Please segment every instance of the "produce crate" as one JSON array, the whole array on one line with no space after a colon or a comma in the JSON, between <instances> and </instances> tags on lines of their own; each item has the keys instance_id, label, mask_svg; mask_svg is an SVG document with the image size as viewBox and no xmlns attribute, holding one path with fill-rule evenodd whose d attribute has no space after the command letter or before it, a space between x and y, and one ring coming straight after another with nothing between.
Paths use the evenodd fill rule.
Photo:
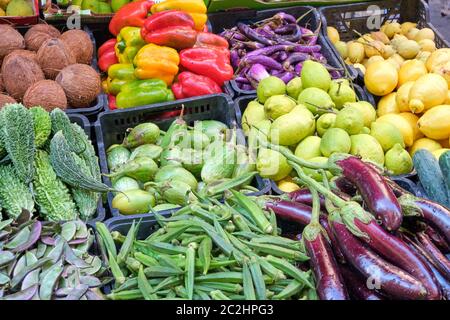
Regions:
<instances>
[{"instance_id":1,"label":"produce crate","mask_svg":"<svg viewBox=\"0 0 450 320\"><path fill-rule=\"evenodd\" d=\"M81 114L86 116L92 120L92 118L102 111L103 111L106 99L104 94L100 93L97 97L92 103L90 107L84 108L68 108L64 111L68 114ZM86 25L81 28L89 35L93 44L93 57L91 63L91 67L95 69L98 73L99 72L96 53L97 51L96 41L93 33L89 27ZM52 25L56 28L62 32L67 30L66 24L62 23L54 23L50 25ZM31 26L20 26L16 28L23 36Z\"/></svg>"},{"instance_id":2,"label":"produce crate","mask_svg":"<svg viewBox=\"0 0 450 320\"><path fill-rule=\"evenodd\" d=\"M430 23L429 5L423 0L384 0L382 1L363 2L353 4L329 6L320 8L320 12L322 21L322 32L325 36L327 26L333 26L338 30L341 40L348 41L358 37L357 33L364 34L368 32L378 30L386 22L397 21L401 23L406 21L417 22L420 28L428 27L434 31L436 47L439 48L450 47L450 44L434 26ZM358 82L362 84L364 83L362 72L358 71ZM337 50L333 51L338 55Z\"/></svg>"},{"instance_id":3,"label":"produce crate","mask_svg":"<svg viewBox=\"0 0 450 320\"><path fill-rule=\"evenodd\" d=\"M271 17L278 12L282 11L292 15L297 18L304 16L302 21L307 21L307 25L311 30L315 30L320 27L321 17L317 10L310 6L299 6L280 9L273 9L260 11L250 10L245 10L233 12L221 12L208 15L210 21L212 26L212 31L217 34L221 33L224 29L228 29L233 27L240 21L247 23L257 22ZM334 67L344 69L344 64L337 58L337 54L336 50L326 35L318 38L317 44L322 45L322 50L321 52L327 60L329 65ZM234 80L231 80L230 83L237 96L255 94L256 90L243 90L239 88ZM354 68L347 68L348 78L352 80L356 78L357 74Z\"/></svg>"},{"instance_id":4,"label":"produce crate","mask_svg":"<svg viewBox=\"0 0 450 320\"><path fill-rule=\"evenodd\" d=\"M88 119L84 116L79 114L69 114L68 116L70 120L80 126L85 132L88 136L91 141L93 141L93 136L91 132L91 126ZM106 214L105 207L104 209L103 204L102 197L100 197L97 209L96 215L90 220L87 223L91 225L98 221L104 221Z\"/></svg>"},{"instance_id":5,"label":"produce crate","mask_svg":"<svg viewBox=\"0 0 450 320\"><path fill-rule=\"evenodd\" d=\"M194 121L205 120L217 120L227 124L231 129L237 126L231 99L225 94L180 100L169 103L156 104L150 106L106 112L100 114L95 125L100 162L103 174L108 172L106 149L113 144L118 144L122 143L127 129L135 126L140 123L151 121L158 125L162 130L166 130L176 117L184 104L185 109L184 112L184 118L188 124L193 124ZM256 181L256 187L261 191L253 195L264 194L270 192L270 182L257 176ZM109 208L113 216L122 216L117 210L112 208L112 203L113 195L110 193L108 197ZM110 178L104 177L104 182L111 186ZM241 139L245 144L245 139Z\"/></svg>"},{"instance_id":6,"label":"produce crate","mask_svg":"<svg viewBox=\"0 0 450 320\"><path fill-rule=\"evenodd\" d=\"M137 234L137 239L142 240L146 238L154 232L160 228L160 227L154 215L150 214L145 216L139 215L116 217L111 218L105 221L106 226L110 232L117 231L125 235L127 234L133 222L133 221L140 222L140 226L139 230ZM166 217L172 213L163 213L162 215Z\"/></svg>"},{"instance_id":7,"label":"produce crate","mask_svg":"<svg viewBox=\"0 0 450 320\"><path fill-rule=\"evenodd\" d=\"M39 1L37 0L27 0L27 2L31 4L33 9L33 13L35 13L31 16L1 16L0 19L0 24L8 24L16 26L21 26L37 24L39 21Z\"/></svg>"}]
</instances>

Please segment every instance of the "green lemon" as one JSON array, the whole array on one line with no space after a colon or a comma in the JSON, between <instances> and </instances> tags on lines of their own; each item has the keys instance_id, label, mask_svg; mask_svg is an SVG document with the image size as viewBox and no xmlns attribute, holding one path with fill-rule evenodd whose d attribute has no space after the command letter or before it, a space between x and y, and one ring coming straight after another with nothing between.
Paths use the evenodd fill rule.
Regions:
<instances>
[{"instance_id":1,"label":"green lemon","mask_svg":"<svg viewBox=\"0 0 450 320\"><path fill-rule=\"evenodd\" d=\"M298 97L298 103L305 105L313 114L322 114L327 112L332 111L335 105L331 98L326 91L318 88L311 87L309 88L303 89Z\"/></svg>"},{"instance_id":2,"label":"green lemon","mask_svg":"<svg viewBox=\"0 0 450 320\"><path fill-rule=\"evenodd\" d=\"M266 178L272 179L276 181L283 179L289 175L292 170L292 168L288 163L286 158L280 153L274 150L261 148L258 153L257 161L256 165L257 169L261 177Z\"/></svg>"},{"instance_id":3,"label":"green lemon","mask_svg":"<svg viewBox=\"0 0 450 320\"><path fill-rule=\"evenodd\" d=\"M293 146L298 144L303 139L315 131L315 122L313 114L308 109L300 105L295 107L292 111L279 117L272 123L270 133L270 138L273 143L285 146Z\"/></svg>"},{"instance_id":4,"label":"green lemon","mask_svg":"<svg viewBox=\"0 0 450 320\"><path fill-rule=\"evenodd\" d=\"M382 147L376 139L370 135L366 134L358 134L350 137L351 139L351 147L350 154L360 156L364 160L373 162L381 166L383 166L385 160L384 157L384 153Z\"/></svg>"},{"instance_id":5,"label":"green lemon","mask_svg":"<svg viewBox=\"0 0 450 320\"><path fill-rule=\"evenodd\" d=\"M350 134L350 135L354 134L358 134L362 129L364 125L364 119L362 113L357 109L353 107L349 106L344 108L340 111L338 113L335 120L334 127L340 128L344 130Z\"/></svg>"},{"instance_id":6,"label":"green lemon","mask_svg":"<svg viewBox=\"0 0 450 320\"><path fill-rule=\"evenodd\" d=\"M320 151L321 138L317 136L309 136L302 140L297 146L295 150L295 155L300 158L307 160L312 158L319 157L322 155Z\"/></svg>"},{"instance_id":7,"label":"green lemon","mask_svg":"<svg viewBox=\"0 0 450 320\"><path fill-rule=\"evenodd\" d=\"M331 154L338 152L339 153L348 153L351 148L351 141L350 137L346 131L342 129L338 128L332 128L327 130L323 136L321 141L320 148L321 154L328 158Z\"/></svg>"},{"instance_id":8,"label":"green lemon","mask_svg":"<svg viewBox=\"0 0 450 320\"><path fill-rule=\"evenodd\" d=\"M345 102L344 107L350 106L360 111L363 116L364 120L364 126L366 127L370 127L371 123L375 121L376 119L376 111L375 109L369 102L365 101L358 101L360 102L356 102L346 103Z\"/></svg>"},{"instance_id":9,"label":"green lemon","mask_svg":"<svg viewBox=\"0 0 450 320\"><path fill-rule=\"evenodd\" d=\"M399 129L390 123L382 121L380 122L373 122L371 125L370 135L374 137L380 144L385 152L392 148L396 143L400 144L403 148L404 144L403 137Z\"/></svg>"},{"instance_id":10,"label":"green lemon","mask_svg":"<svg viewBox=\"0 0 450 320\"><path fill-rule=\"evenodd\" d=\"M244 133L247 135L249 134L250 128L259 122L266 119L265 111L264 110L264 106L256 101L251 101L247 106L242 116L242 122L241 122Z\"/></svg>"},{"instance_id":11,"label":"green lemon","mask_svg":"<svg viewBox=\"0 0 450 320\"><path fill-rule=\"evenodd\" d=\"M342 109L345 103L349 103L356 102L356 95L354 91L350 86L347 81L338 80L334 80L331 84L330 88L328 92L337 109Z\"/></svg>"},{"instance_id":12,"label":"green lemon","mask_svg":"<svg viewBox=\"0 0 450 320\"><path fill-rule=\"evenodd\" d=\"M411 172L413 168L413 163L410 155L401 145L397 143L385 154L385 167L395 175L405 174Z\"/></svg>"},{"instance_id":13,"label":"green lemon","mask_svg":"<svg viewBox=\"0 0 450 320\"><path fill-rule=\"evenodd\" d=\"M301 92L303 88L302 87L301 77L296 77L289 81L286 88L287 89L287 93L288 95L296 100L297 100L299 95Z\"/></svg>"},{"instance_id":14,"label":"green lemon","mask_svg":"<svg viewBox=\"0 0 450 320\"><path fill-rule=\"evenodd\" d=\"M290 112L297 104L295 100L290 97L286 95L276 95L267 99L264 105L264 110L268 118L274 120L281 116Z\"/></svg>"},{"instance_id":15,"label":"green lemon","mask_svg":"<svg viewBox=\"0 0 450 320\"><path fill-rule=\"evenodd\" d=\"M336 114L332 113L325 113L319 117L316 124L316 128L318 135L322 137L325 132L329 129L333 127L335 122L336 116Z\"/></svg>"}]
</instances>

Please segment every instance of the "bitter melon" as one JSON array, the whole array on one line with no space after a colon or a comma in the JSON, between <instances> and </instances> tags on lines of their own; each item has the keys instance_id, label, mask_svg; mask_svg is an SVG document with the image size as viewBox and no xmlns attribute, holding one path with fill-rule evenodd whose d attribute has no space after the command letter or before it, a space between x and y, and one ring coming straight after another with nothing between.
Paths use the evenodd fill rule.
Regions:
<instances>
[{"instance_id":1,"label":"bitter melon","mask_svg":"<svg viewBox=\"0 0 450 320\"><path fill-rule=\"evenodd\" d=\"M85 142L81 139L79 139L79 135L76 132L70 120L66 114L62 110L58 109L55 109L50 113L52 125L52 133L55 134L59 131L62 131L64 136L69 144L71 150L77 154L81 154L86 148Z\"/></svg>"},{"instance_id":2,"label":"bitter melon","mask_svg":"<svg viewBox=\"0 0 450 320\"><path fill-rule=\"evenodd\" d=\"M68 184L72 187L81 188L90 191L102 192L115 191L106 185L86 174L81 171L78 164L79 160L76 159L77 155L72 151L62 131L58 131L53 137L51 141L50 150L51 150L50 155L51 163L58 177Z\"/></svg>"},{"instance_id":3,"label":"bitter melon","mask_svg":"<svg viewBox=\"0 0 450 320\"><path fill-rule=\"evenodd\" d=\"M22 182L28 184L33 180L34 170L34 157L35 153L34 136L34 130L29 129L34 127L33 117L30 111L21 104L8 104L0 110L0 138L14 166L16 174Z\"/></svg>"},{"instance_id":4,"label":"bitter melon","mask_svg":"<svg viewBox=\"0 0 450 320\"><path fill-rule=\"evenodd\" d=\"M10 218L17 218L22 212L22 210L28 210L31 214L34 210L34 203L32 195L28 187L18 178L12 165L2 165L0 168L0 201L1 205Z\"/></svg>"},{"instance_id":5,"label":"bitter melon","mask_svg":"<svg viewBox=\"0 0 450 320\"><path fill-rule=\"evenodd\" d=\"M35 140L35 144L37 148L41 148L45 144L49 137L51 133L52 125L50 115L44 108L37 106L29 109L32 115L33 115L34 125Z\"/></svg>"},{"instance_id":6,"label":"bitter melon","mask_svg":"<svg viewBox=\"0 0 450 320\"><path fill-rule=\"evenodd\" d=\"M77 213L74 201L73 200L68 189L60 179L59 180L51 165L49 155L44 151L38 150L36 154L35 165L36 171L33 186L36 201L39 206L40 214L44 216L46 220L53 221L58 221L73 220L77 218Z\"/></svg>"}]
</instances>

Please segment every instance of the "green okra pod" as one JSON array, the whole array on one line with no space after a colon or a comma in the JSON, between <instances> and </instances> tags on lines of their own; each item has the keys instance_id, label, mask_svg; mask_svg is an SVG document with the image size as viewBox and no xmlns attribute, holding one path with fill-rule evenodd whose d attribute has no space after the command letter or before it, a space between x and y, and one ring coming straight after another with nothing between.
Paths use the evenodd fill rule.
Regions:
<instances>
[{"instance_id":1,"label":"green okra pod","mask_svg":"<svg viewBox=\"0 0 450 320\"><path fill-rule=\"evenodd\" d=\"M193 296L194 289L195 273L195 254L196 254L194 246L190 244L187 249L186 254L185 275L185 286L187 297L188 299L192 300Z\"/></svg>"},{"instance_id":2,"label":"green okra pod","mask_svg":"<svg viewBox=\"0 0 450 320\"><path fill-rule=\"evenodd\" d=\"M96 230L98 233L103 244L107 251L108 256L109 254L116 259L117 255L117 250L113 239L109 231L103 222L96 222Z\"/></svg>"},{"instance_id":3,"label":"green okra pod","mask_svg":"<svg viewBox=\"0 0 450 320\"><path fill-rule=\"evenodd\" d=\"M124 243L123 243L119 252L117 256L117 263L120 267L126 261L128 256L132 249L133 245L133 243L136 237L136 233L139 227L138 225L137 228L134 219L132 225L130 228L125 239Z\"/></svg>"},{"instance_id":4,"label":"green okra pod","mask_svg":"<svg viewBox=\"0 0 450 320\"><path fill-rule=\"evenodd\" d=\"M248 264L247 260L243 265L243 283L244 295L247 301L248 300L256 300L256 295L251 273Z\"/></svg>"},{"instance_id":5,"label":"green okra pod","mask_svg":"<svg viewBox=\"0 0 450 320\"><path fill-rule=\"evenodd\" d=\"M230 190L232 193L235 199L241 207L243 207L253 219L258 227L262 229L266 233L270 234L273 230L272 226L266 217L264 211L253 201L246 196L234 190Z\"/></svg>"},{"instance_id":6,"label":"green okra pod","mask_svg":"<svg viewBox=\"0 0 450 320\"><path fill-rule=\"evenodd\" d=\"M154 290L148 281L145 275L143 267L141 265L138 272L137 283L138 281L138 287L142 294L145 300L153 300L157 299L156 295L154 294Z\"/></svg>"},{"instance_id":7,"label":"green okra pod","mask_svg":"<svg viewBox=\"0 0 450 320\"><path fill-rule=\"evenodd\" d=\"M205 276L207 274L211 263L212 239L208 237L205 237L200 243L198 252L199 260L200 263L202 267L202 272Z\"/></svg>"},{"instance_id":8,"label":"green okra pod","mask_svg":"<svg viewBox=\"0 0 450 320\"><path fill-rule=\"evenodd\" d=\"M210 295L213 300L232 300L227 296L222 292L223 291L218 290L215 290L210 292Z\"/></svg>"},{"instance_id":9,"label":"green okra pod","mask_svg":"<svg viewBox=\"0 0 450 320\"><path fill-rule=\"evenodd\" d=\"M261 300L266 300L266 287L263 275L261 269L260 265L255 257L251 257L250 261L248 266L250 271L254 286L255 287L256 299Z\"/></svg>"}]
</instances>

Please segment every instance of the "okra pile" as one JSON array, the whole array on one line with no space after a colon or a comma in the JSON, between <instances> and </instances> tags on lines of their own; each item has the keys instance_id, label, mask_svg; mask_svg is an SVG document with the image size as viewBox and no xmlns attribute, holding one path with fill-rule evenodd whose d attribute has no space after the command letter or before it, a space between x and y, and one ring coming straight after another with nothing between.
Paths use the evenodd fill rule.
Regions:
<instances>
[{"instance_id":1,"label":"okra pile","mask_svg":"<svg viewBox=\"0 0 450 320\"><path fill-rule=\"evenodd\" d=\"M123 143L110 146L107 151L107 164L111 172L108 176L116 193L112 203L112 207L118 209L120 213L126 215L147 213L151 210L158 211L171 209L186 205L190 202L197 200L196 193L221 197L223 192L231 188L252 192L259 191L250 185L255 175L256 166L244 145L239 144L236 131L229 129L224 123L214 120L196 121L193 127L189 127L182 114L170 124L165 133L154 123L143 123L130 130Z\"/></svg>"},{"instance_id":2,"label":"okra pile","mask_svg":"<svg viewBox=\"0 0 450 320\"><path fill-rule=\"evenodd\" d=\"M105 269L99 257L92 255L88 252L94 240L94 235L81 220L75 220L61 224L50 222L42 222L35 220L26 220L23 215L14 221L11 219L0 221L0 300L104 300L103 296L99 289L102 285L100 278L104 273Z\"/></svg>"},{"instance_id":3,"label":"okra pile","mask_svg":"<svg viewBox=\"0 0 450 320\"><path fill-rule=\"evenodd\" d=\"M160 228L143 240L137 238L137 234L143 232L137 219L133 223L126 236L116 231L110 232L103 223L97 222L100 249L107 259L115 281L111 292L106 296L112 300L155 299L235 300L274 299L316 299L316 292L313 277L305 263L308 259L299 241L293 240L279 236L275 213L262 210L253 199L233 190L223 203L212 198L202 197L201 201L183 208L166 218L156 213L155 217Z\"/></svg>"},{"instance_id":4,"label":"okra pile","mask_svg":"<svg viewBox=\"0 0 450 320\"><path fill-rule=\"evenodd\" d=\"M76 124L72 123L69 117L60 109L55 109L49 113L41 107L26 108L21 104L8 104L0 110L0 207L5 216L15 219L25 210L30 213L37 213L41 220L56 221L74 220L78 218L85 220L92 219L96 212L101 192L105 192L109 190L107 186L101 183L100 169L94 147L83 129Z\"/></svg>"}]
</instances>

